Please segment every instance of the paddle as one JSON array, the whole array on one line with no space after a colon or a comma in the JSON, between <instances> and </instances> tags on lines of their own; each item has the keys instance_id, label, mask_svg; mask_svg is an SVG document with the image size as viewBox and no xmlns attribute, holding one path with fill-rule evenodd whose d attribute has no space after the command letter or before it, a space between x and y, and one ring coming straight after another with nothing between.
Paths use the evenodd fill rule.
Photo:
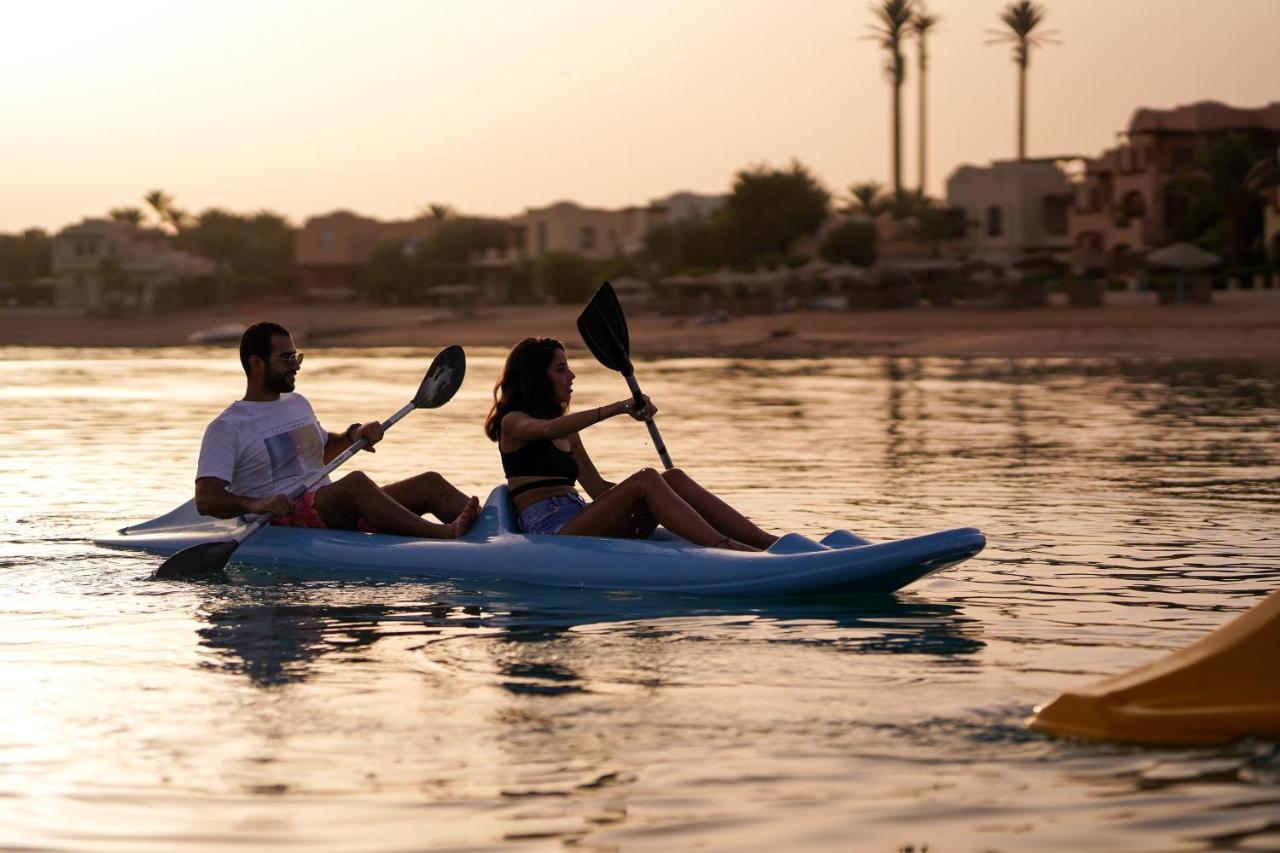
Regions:
<instances>
[{"instance_id":1,"label":"paddle","mask_svg":"<svg viewBox=\"0 0 1280 853\"><path fill-rule=\"evenodd\" d=\"M156 578L187 578L221 573L238 546L267 524L273 516L266 514L255 518L225 540L199 544L182 550L169 557L152 575ZM416 408L437 408L448 402L460 387L465 373L465 355L461 346L453 345L441 351L433 360L413 399L383 423L384 430L388 429ZM297 499L367 445L367 439L361 438L304 482L287 494L291 500Z\"/></svg>"},{"instance_id":2,"label":"paddle","mask_svg":"<svg viewBox=\"0 0 1280 853\"><path fill-rule=\"evenodd\" d=\"M643 397L634 375L634 369L629 358L629 336L623 311L610 282L604 281L577 319L577 326L581 336L590 350L603 365L622 374L628 385L638 406L643 405ZM645 422L654 445L666 469L671 470L674 466L652 418L647 418Z\"/></svg>"}]
</instances>

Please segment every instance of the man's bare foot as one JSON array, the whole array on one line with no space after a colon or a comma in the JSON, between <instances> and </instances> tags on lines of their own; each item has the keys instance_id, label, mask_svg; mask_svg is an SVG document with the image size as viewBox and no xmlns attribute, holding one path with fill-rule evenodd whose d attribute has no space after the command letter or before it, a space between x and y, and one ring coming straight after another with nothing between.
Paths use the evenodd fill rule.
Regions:
<instances>
[{"instance_id":1,"label":"man's bare foot","mask_svg":"<svg viewBox=\"0 0 1280 853\"><path fill-rule=\"evenodd\" d=\"M464 535L474 524L480 514L480 503L477 496L471 496L463 510L453 521L446 525L446 529L451 532L449 538L458 538Z\"/></svg>"}]
</instances>

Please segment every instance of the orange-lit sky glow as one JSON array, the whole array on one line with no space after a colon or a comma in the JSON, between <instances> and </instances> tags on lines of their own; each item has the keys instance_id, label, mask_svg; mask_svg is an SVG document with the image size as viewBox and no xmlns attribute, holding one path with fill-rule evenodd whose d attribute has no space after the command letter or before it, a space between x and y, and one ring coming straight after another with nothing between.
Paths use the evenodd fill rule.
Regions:
<instances>
[{"instance_id":1,"label":"orange-lit sky glow","mask_svg":"<svg viewBox=\"0 0 1280 853\"><path fill-rule=\"evenodd\" d=\"M868 34L870 0L373 0L369 2L40 2L0 0L0 232L38 226L53 230L116 206L141 206L143 192L162 187L185 209L276 210L294 221L340 207L383 218L413 217L428 202L446 203L464 212L508 216L564 198L595 206L633 205L679 190L725 192L737 170L750 163L782 165L797 157L837 193L855 181L889 179L889 97L881 52ZM1043 0L1061 43L1032 54L1028 155L1094 154L1111 144L1137 106L1169 107L1207 98L1249 107L1280 99L1280 0ZM932 0L929 9L943 18L931 39L929 191L940 194L946 175L958 165L1012 156L1015 146L1015 71L1008 46L984 44L1005 0ZM904 99L904 180L916 185L915 57L913 47Z\"/></svg>"}]
</instances>

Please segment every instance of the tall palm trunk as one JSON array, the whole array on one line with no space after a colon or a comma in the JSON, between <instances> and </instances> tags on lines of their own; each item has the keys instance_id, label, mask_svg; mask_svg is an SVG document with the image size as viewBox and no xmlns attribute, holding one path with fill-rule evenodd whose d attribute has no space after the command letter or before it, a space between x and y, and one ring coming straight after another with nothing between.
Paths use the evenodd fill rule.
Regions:
<instances>
[{"instance_id":1,"label":"tall palm trunk","mask_svg":"<svg viewBox=\"0 0 1280 853\"><path fill-rule=\"evenodd\" d=\"M1019 63L1018 82L1018 123L1017 156L1019 161L1026 160L1027 93L1027 63L1025 59Z\"/></svg>"},{"instance_id":2,"label":"tall palm trunk","mask_svg":"<svg viewBox=\"0 0 1280 853\"><path fill-rule=\"evenodd\" d=\"M1017 138L1018 160L1026 160L1027 73L1031 49L1055 43L1054 32L1044 32L1041 26L1047 14L1043 6L1031 0L1012 0L1000 14L1000 19L1007 29L1000 31L990 31L994 37L988 43L1005 42L1013 45L1015 63L1018 67L1018 125Z\"/></svg>"},{"instance_id":3,"label":"tall palm trunk","mask_svg":"<svg viewBox=\"0 0 1280 853\"><path fill-rule=\"evenodd\" d=\"M929 13L921 6L913 15L911 22L912 32L917 42L919 87L918 108L919 156L918 169L919 191L922 198L926 195L927 179L927 70L928 63L927 42L927 34L939 21L941 17Z\"/></svg>"},{"instance_id":4,"label":"tall palm trunk","mask_svg":"<svg viewBox=\"0 0 1280 853\"><path fill-rule=\"evenodd\" d=\"M901 95L902 83L896 79L892 87L892 109L893 183L895 195L900 195L902 190L901 167Z\"/></svg>"},{"instance_id":5,"label":"tall palm trunk","mask_svg":"<svg viewBox=\"0 0 1280 853\"><path fill-rule=\"evenodd\" d=\"M918 162L918 172L919 190L922 197L926 193L927 175L926 151L927 147L927 117L926 98L927 94L926 77L926 58L922 43L919 59L919 85L918 122L919 141Z\"/></svg>"},{"instance_id":6,"label":"tall palm trunk","mask_svg":"<svg viewBox=\"0 0 1280 853\"><path fill-rule=\"evenodd\" d=\"M914 9L914 0L881 0L881 4L872 8L877 20L877 25L872 27L872 36L888 54L885 70L891 83L892 147L893 190L896 197L902 195L901 161L901 90L905 77L905 64L902 52L902 41L907 36Z\"/></svg>"}]
</instances>

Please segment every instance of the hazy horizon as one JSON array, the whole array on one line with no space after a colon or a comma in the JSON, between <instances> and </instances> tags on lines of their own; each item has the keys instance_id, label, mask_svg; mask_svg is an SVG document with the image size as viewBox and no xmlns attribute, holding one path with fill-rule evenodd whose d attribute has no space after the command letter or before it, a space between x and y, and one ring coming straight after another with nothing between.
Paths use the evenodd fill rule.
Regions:
<instances>
[{"instance_id":1,"label":"hazy horizon","mask_svg":"<svg viewBox=\"0 0 1280 853\"><path fill-rule=\"evenodd\" d=\"M870 38L871 2L734 0L619 2L385 2L360 6L333 2L225 3L215 7L155 3L4 5L11 42L0 55L0 99L7 125L0 137L0 232L60 227L118 206L144 207L143 193L162 188L186 211L272 209L293 221L343 208L385 219L412 217L432 201L472 214L508 216L564 199L602 208L639 204L676 191L727 192L735 172L749 164L803 162L837 195L857 181L890 179L889 87L882 73L884 54ZM1028 156L1097 154L1113 144L1137 107L1169 108L1203 99L1252 108L1280 99L1280 62L1271 43L1280 28L1280 1L1226 0L1213 9L1195 0L1045 0L1048 26L1062 43L1032 52L1029 82ZM1005 0L933 0L927 7L943 19L929 40L929 182L934 195L955 167L1015 156L1016 72L1008 45L986 45ZM906 186L917 186L916 53L911 44L903 96L903 175Z\"/></svg>"}]
</instances>

